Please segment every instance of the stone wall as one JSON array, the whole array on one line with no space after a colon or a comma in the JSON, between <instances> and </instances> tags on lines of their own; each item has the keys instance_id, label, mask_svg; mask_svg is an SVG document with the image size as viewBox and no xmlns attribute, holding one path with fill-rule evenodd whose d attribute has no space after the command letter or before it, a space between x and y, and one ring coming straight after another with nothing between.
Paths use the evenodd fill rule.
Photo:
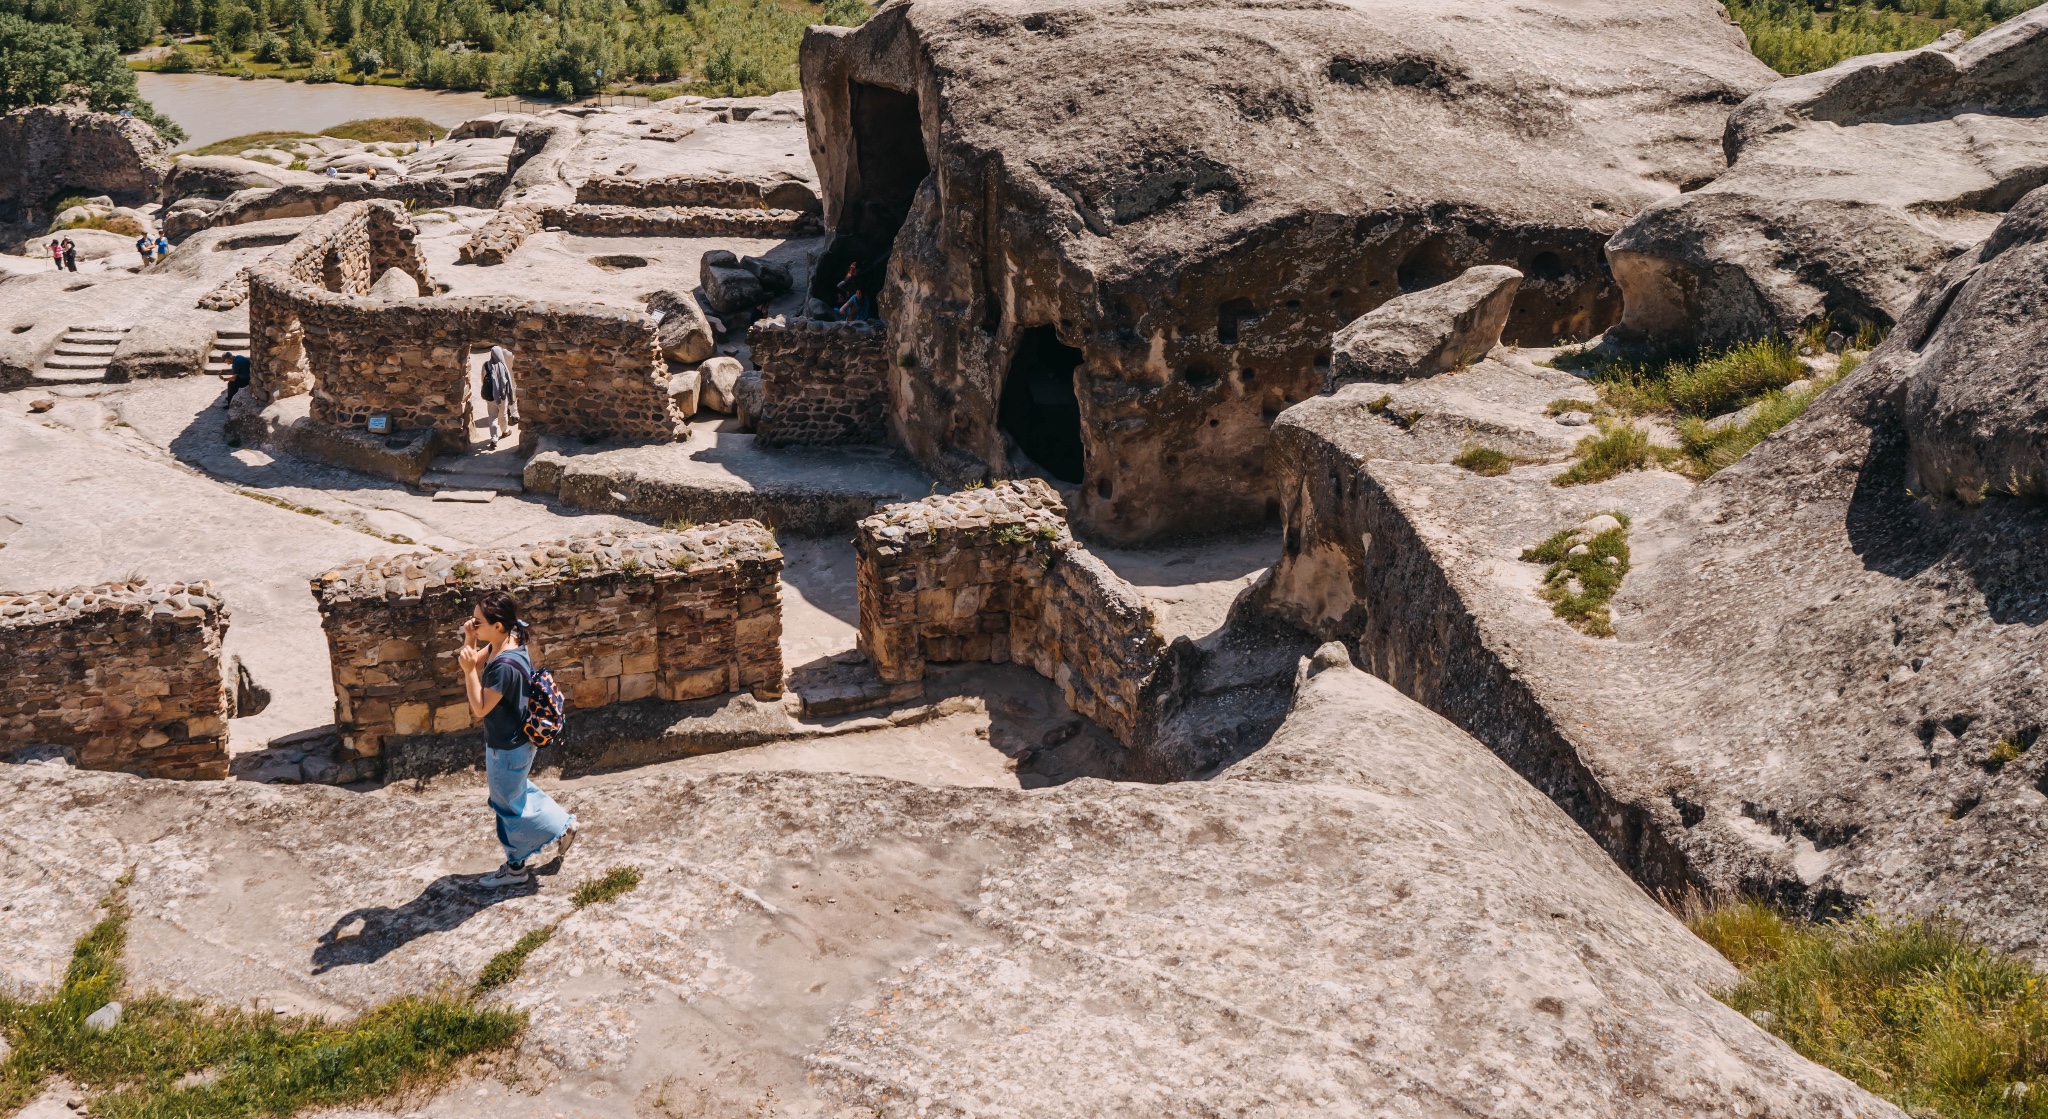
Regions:
<instances>
[{"instance_id":1,"label":"stone wall","mask_svg":"<svg viewBox=\"0 0 2048 1119\"><path fill-rule=\"evenodd\" d=\"M854 322L788 321L779 316L755 322L747 335L752 356L762 375L762 402L756 429L761 443L768 445L807 445L887 443L890 349L886 327L875 321Z\"/></svg>"},{"instance_id":2,"label":"stone wall","mask_svg":"<svg viewBox=\"0 0 2048 1119\"><path fill-rule=\"evenodd\" d=\"M1058 495L1040 479L1025 479L888 507L859 523L856 541L861 643L884 682L919 681L929 661L1021 662L1059 684L1071 708L1102 725L1129 747L1148 738L1148 698L1167 650L1149 608L1138 593L1072 539Z\"/></svg>"},{"instance_id":3,"label":"stone wall","mask_svg":"<svg viewBox=\"0 0 2048 1119\"><path fill-rule=\"evenodd\" d=\"M467 441L471 409L469 357L473 347L500 344L511 353L523 429L531 432L673 440L682 421L667 396L667 370L652 317L603 305L524 301L510 297L367 299L374 278L393 266L412 274L424 292L434 288L413 240L416 231L402 207L382 200L343 205L250 270L251 357L262 401L311 390L313 419L337 426L361 426L371 415L388 414L399 429L433 429L451 442Z\"/></svg>"},{"instance_id":4,"label":"stone wall","mask_svg":"<svg viewBox=\"0 0 2048 1119\"><path fill-rule=\"evenodd\" d=\"M40 743L70 747L79 766L167 778L223 778L228 772L227 721L232 715L232 692L223 672L222 641L229 615L208 583L117 584L50 592L0 594L0 703L0 752Z\"/></svg>"},{"instance_id":5,"label":"stone wall","mask_svg":"<svg viewBox=\"0 0 2048 1119\"><path fill-rule=\"evenodd\" d=\"M45 208L52 195L64 188L75 188L90 194L107 194L122 204L137 205L154 200L170 167L169 145L144 121L60 106L36 106L0 115L0 225L34 226L37 233L52 216Z\"/></svg>"},{"instance_id":6,"label":"stone wall","mask_svg":"<svg viewBox=\"0 0 2048 1119\"><path fill-rule=\"evenodd\" d=\"M814 236L823 231L816 214L786 209L687 207L678 208L631 205L571 205L523 205L506 207L473 234L461 250L459 259L465 263L502 264L529 236L546 228L584 236L653 237L694 237L725 236L760 239Z\"/></svg>"},{"instance_id":7,"label":"stone wall","mask_svg":"<svg viewBox=\"0 0 2048 1119\"><path fill-rule=\"evenodd\" d=\"M504 172L483 171L457 176L438 176L413 179L337 179L238 192L216 209L187 208L164 216L164 234L176 242L205 228L218 228L280 218L324 215L350 202L383 198L425 209L451 206L492 207L509 178Z\"/></svg>"},{"instance_id":8,"label":"stone wall","mask_svg":"<svg viewBox=\"0 0 2048 1119\"><path fill-rule=\"evenodd\" d=\"M785 210L817 214L823 207L815 188L802 180L709 173L686 173L648 179L613 176L592 176L577 187L577 203L639 207L705 207L741 210Z\"/></svg>"},{"instance_id":9,"label":"stone wall","mask_svg":"<svg viewBox=\"0 0 2048 1119\"><path fill-rule=\"evenodd\" d=\"M782 693L780 586L781 555L771 533L755 521L735 521L680 532L598 536L503 549L380 557L327 572L312 581L331 655L337 698L336 718L346 747L360 758L382 754L389 738L462 732L473 727L456 659L461 626L483 591L503 587L520 600L522 617L531 622L535 664L551 670L574 711L643 699L691 700L744 689L763 699Z\"/></svg>"}]
</instances>

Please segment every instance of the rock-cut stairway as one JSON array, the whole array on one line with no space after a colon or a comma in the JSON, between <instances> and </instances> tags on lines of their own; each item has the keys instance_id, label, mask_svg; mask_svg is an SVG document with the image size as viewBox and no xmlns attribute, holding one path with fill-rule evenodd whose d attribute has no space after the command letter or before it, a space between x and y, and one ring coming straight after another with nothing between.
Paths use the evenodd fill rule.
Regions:
<instances>
[{"instance_id":1,"label":"rock-cut stairway","mask_svg":"<svg viewBox=\"0 0 2048 1119\"><path fill-rule=\"evenodd\" d=\"M74 384L104 382L116 349L130 327L73 326L61 336L51 355L34 375L35 382L46 384Z\"/></svg>"},{"instance_id":2,"label":"rock-cut stairway","mask_svg":"<svg viewBox=\"0 0 2048 1119\"><path fill-rule=\"evenodd\" d=\"M205 365L205 372L209 374L224 375L230 372L232 359L238 356L248 357L250 346L249 331L244 329L217 331Z\"/></svg>"}]
</instances>

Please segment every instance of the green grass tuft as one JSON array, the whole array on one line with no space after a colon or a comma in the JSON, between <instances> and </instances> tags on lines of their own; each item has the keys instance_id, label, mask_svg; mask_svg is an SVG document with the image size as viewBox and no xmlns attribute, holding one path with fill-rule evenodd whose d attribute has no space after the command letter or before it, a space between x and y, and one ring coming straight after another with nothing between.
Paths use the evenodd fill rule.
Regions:
<instances>
[{"instance_id":1,"label":"green grass tuft","mask_svg":"<svg viewBox=\"0 0 2048 1119\"><path fill-rule=\"evenodd\" d=\"M1552 606L1553 614L1591 636L1613 636L1609 604L1629 569L1629 550L1626 541L1628 522L1623 514L1613 513L1622 526L1585 538L1572 529L1563 530L1521 554L1522 561L1548 564L1539 593ZM1573 550L1582 543L1587 551L1574 555Z\"/></svg>"},{"instance_id":2,"label":"green grass tuft","mask_svg":"<svg viewBox=\"0 0 2048 1119\"><path fill-rule=\"evenodd\" d=\"M117 891L108 904L108 915L78 941L64 979L55 992L36 1003L0 999L0 1024L13 1050L0 1069L0 1113L10 1112L32 1098L51 1077L65 1077L85 1090L90 1114L107 1119L286 1116L314 1106L341 1106L445 1082L461 1057L510 1045L526 1024L522 1014L478 1008L459 996L417 996L398 999L345 1024L212 1005L151 994L122 996L126 914ZM117 997L125 1004L116 1027L100 1033L83 1027L85 1016ZM213 1074L210 1081L179 1087L180 1077L205 1070Z\"/></svg>"},{"instance_id":3,"label":"green grass tuft","mask_svg":"<svg viewBox=\"0 0 2048 1119\"><path fill-rule=\"evenodd\" d=\"M481 994L509 983L520 975L527 956L551 939L555 930L553 926L528 931L512 947L494 955L481 972L474 986L475 992Z\"/></svg>"},{"instance_id":4,"label":"green grass tuft","mask_svg":"<svg viewBox=\"0 0 2048 1119\"><path fill-rule=\"evenodd\" d=\"M430 137L437 140L449 134L447 129L424 118L414 116L367 118L349 121L322 131L321 135L334 138L364 142L408 142L421 141Z\"/></svg>"},{"instance_id":5,"label":"green grass tuft","mask_svg":"<svg viewBox=\"0 0 2048 1119\"><path fill-rule=\"evenodd\" d=\"M1915 1114L1950 1119L2035 1119L2048 1116L2048 983L2027 963L1977 943L1950 922L1874 916L1816 924L1787 919L1762 903L1744 900L1690 914L1688 925L1743 972L1739 985L1719 996L1803 1054Z\"/></svg>"},{"instance_id":6,"label":"green grass tuft","mask_svg":"<svg viewBox=\"0 0 2048 1119\"><path fill-rule=\"evenodd\" d=\"M580 883L572 894L572 903L579 909L595 904L608 903L637 887L643 878L640 868L629 866L617 866L607 869L601 877Z\"/></svg>"},{"instance_id":7,"label":"green grass tuft","mask_svg":"<svg viewBox=\"0 0 2048 1119\"><path fill-rule=\"evenodd\" d=\"M1466 448L1451 460L1452 464L1478 475L1488 477L1504 475L1523 460L1495 449L1477 445Z\"/></svg>"},{"instance_id":8,"label":"green grass tuft","mask_svg":"<svg viewBox=\"0 0 2048 1119\"><path fill-rule=\"evenodd\" d=\"M1553 484L1562 487L1605 481L1630 471L1648 468L1658 458L1647 430L1631 424L1598 419L1599 433L1582 438L1573 450L1577 461L1552 479Z\"/></svg>"},{"instance_id":9,"label":"green grass tuft","mask_svg":"<svg viewBox=\"0 0 2048 1119\"><path fill-rule=\"evenodd\" d=\"M1807 376L1805 367L1790 344L1774 337L1743 344L1719 355L1689 365L1673 364L1665 369L1665 394L1672 407L1683 415L1715 417Z\"/></svg>"}]
</instances>

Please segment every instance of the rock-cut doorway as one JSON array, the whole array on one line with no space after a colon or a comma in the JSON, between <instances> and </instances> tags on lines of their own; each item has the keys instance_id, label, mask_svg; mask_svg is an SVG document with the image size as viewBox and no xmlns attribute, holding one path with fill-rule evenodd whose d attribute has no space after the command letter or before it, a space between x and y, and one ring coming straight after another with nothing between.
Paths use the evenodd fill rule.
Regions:
<instances>
[{"instance_id":1,"label":"rock-cut doorway","mask_svg":"<svg viewBox=\"0 0 2048 1119\"><path fill-rule=\"evenodd\" d=\"M1050 325L1030 327L1022 333L1007 375L998 408L998 425L1031 461L1060 482L1079 485L1084 479L1084 454L1075 378L1083 353L1060 342Z\"/></svg>"}]
</instances>

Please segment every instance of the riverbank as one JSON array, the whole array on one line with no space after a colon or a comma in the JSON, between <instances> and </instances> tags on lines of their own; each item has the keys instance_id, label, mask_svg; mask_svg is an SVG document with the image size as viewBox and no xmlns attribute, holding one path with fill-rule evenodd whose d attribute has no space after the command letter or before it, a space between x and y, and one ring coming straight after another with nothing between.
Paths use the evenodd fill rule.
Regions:
<instances>
[{"instance_id":1,"label":"riverbank","mask_svg":"<svg viewBox=\"0 0 2048 1119\"><path fill-rule=\"evenodd\" d=\"M479 93L455 93L372 85L270 81L247 81L219 75L137 72L136 77L142 96L189 132L185 148L196 148L228 138L263 131L316 133L355 119L418 116L446 128L494 110L492 99Z\"/></svg>"}]
</instances>

